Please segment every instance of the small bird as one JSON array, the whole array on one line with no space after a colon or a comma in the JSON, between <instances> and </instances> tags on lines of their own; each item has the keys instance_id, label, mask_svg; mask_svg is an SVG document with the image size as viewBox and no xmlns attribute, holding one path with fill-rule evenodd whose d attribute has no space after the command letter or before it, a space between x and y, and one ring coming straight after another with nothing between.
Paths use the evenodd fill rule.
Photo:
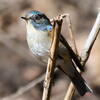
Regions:
<instances>
[{"instance_id":1,"label":"small bird","mask_svg":"<svg viewBox=\"0 0 100 100\"><path fill-rule=\"evenodd\" d=\"M46 64L47 64L48 56L49 58L49 53L52 42L53 36L53 31L52 33L53 27L48 17L43 13L39 11L29 11L24 17L20 17L26 21L27 36L27 40L28 44L29 47L32 52L38 59ZM75 86L80 95L82 96L87 92L92 92L92 89L87 85L86 81L85 81L77 70L73 63L69 52L67 48L60 42L58 50L57 57L56 66L64 72L71 80ZM60 37L62 37L61 35Z\"/></svg>"}]
</instances>

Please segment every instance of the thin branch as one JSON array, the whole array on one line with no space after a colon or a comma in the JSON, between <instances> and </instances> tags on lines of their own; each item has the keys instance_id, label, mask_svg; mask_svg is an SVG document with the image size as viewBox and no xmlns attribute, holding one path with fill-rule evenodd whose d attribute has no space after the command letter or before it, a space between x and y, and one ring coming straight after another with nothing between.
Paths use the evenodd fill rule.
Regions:
<instances>
[{"instance_id":1,"label":"thin branch","mask_svg":"<svg viewBox=\"0 0 100 100\"><path fill-rule=\"evenodd\" d=\"M82 59L81 63L84 65L89 57L91 50L98 35L100 31L100 10L99 12L96 19L95 23L90 33L86 42L83 50L82 53L81 57Z\"/></svg>"},{"instance_id":2,"label":"thin branch","mask_svg":"<svg viewBox=\"0 0 100 100\"><path fill-rule=\"evenodd\" d=\"M66 19L68 23L68 30L69 30L69 34L71 38L72 44L74 45L72 47L75 53L76 53L76 55L80 55L78 54L77 47L76 47L75 37L72 29L72 23L71 23L70 15L67 16ZM72 82L70 83L70 85L68 86L67 94L65 96L64 100L71 100L72 95L74 94L75 91L74 86ZM79 68L77 67L77 68ZM79 69L78 69L79 70Z\"/></svg>"},{"instance_id":3,"label":"thin branch","mask_svg":"<svg viewBox=\"0 0 100 100\"><path fill-rule=\"evenodd\" d=\"M71 38L72 46L73 49L76 54L77 56L78 54L78 53L75 40L75 36L73 35L75 35L73 31L72 25L70 17L70 15L67 15L66 19L68 23L68 27L70 38Z\"/></svg>"},{"instance_id":4,"label":"thin branch","mask_svg":"<svg viewBox=\"0 0 100 100\"><path fill-rule=\"evenodd\" d=\"M55 20L54 23L54 27L53 31L54 37L51 48L50 53L50 59L49 57L48 62L46 74L44 84L44 88L42 100L50 100L51 89L53 78L54 71L56 62L57 51L59 43L59 38L61 30L62 23L62 19L58 19L60 20L56 22ZM56 31L56 23L58 23L58 27Z\"/></svg>"},{"instance_id":5,"label":"thin branch","mask_svg":"<svg viewBox=\"0 0 100 100\"><path fill-rule=\"evenodd\" d=\"M64 98L64 100L71 100L75 91L75 88L72 82L71 82L68 87L67 93L66 94Z\"/></svg>"},{"instance_id":6,"label":"thin branch","mask_svg":"<svg viewBox=\"0 0 100 100\"><path fill-rule=\"evenodd\" d=\"M62 19L68 16L70 14L60 14L62 15L58 15L58 16L51 19L50 20L51 23L55 21L59 21L58 20L60 16L60 19Z\"/></svg>"},{"instance_id":7,"label":"thin branch","mask_svg":"<svg viewBox=\"0 0 100 100\"><path fill-rule=\"evenodd\" d=\"M37 85L39 82L40 84L41 80L42 82L45 76L45 74L42 75L31 82L25 86L24 86L20 88L19 88L17 92L13 94L3 98L0 98L0 100L14 100L20 96L27 92Z\"/></svg>"},{"instance_id":8,"label":"thin branch","mask_svg":"<svg viewBox=\"0 0 100 100\"><path fill-rule=\"evenodd\" d=\"M82 53L81 59L83 59L81 61L82 65L86 65L85 64L88 59L92 48L97 37L100 30L100 10L99 12L93 27L89 35L83 50ZM68 88L68 92L69 91L66 95L64 99L65 100L71 100L73 96L75 89L75 88L72 84L71 82Z\"/></svg>"}]
</instances>

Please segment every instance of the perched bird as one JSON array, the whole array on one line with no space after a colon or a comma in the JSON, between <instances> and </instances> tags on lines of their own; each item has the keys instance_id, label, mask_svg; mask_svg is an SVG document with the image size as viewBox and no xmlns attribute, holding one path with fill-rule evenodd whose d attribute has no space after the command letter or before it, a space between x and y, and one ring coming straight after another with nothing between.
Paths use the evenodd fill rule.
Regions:
<instances>
[{"instance_id":1,"label":"perched bird","mask_svg":"<svg viewBox=\"0 0 100 100\"><path fill-rule=\"evenodd\" d=\"M47 63L48 58L49 56L49 52L52 42L53 37L53 33L52 31L53 27L49 19L44 13L37 11L29 11L24 17L20 17L26 21L27 35L27 39L28 45L33 54L37 57L38 57L39 60L45 63ZM90 88L80 74L76 69L76 66L75 68L71 59L70 54L67 48L61 43L59 45L57 57L56 66L60 68L71 80L75 86L81 96L82 96L87 92L92 92L91 88ZM62 36L61 37L62 39Z\"/></svg>"}]
</instances>

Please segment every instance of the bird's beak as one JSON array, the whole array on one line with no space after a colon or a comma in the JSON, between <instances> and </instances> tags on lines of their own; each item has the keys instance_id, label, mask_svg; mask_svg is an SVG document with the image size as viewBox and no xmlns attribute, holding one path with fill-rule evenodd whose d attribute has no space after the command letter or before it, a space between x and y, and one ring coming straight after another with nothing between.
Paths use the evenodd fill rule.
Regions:
<instances>
[{"instance_id":1,"label":"bird's beak","mask_svg":"<svg viewBox=\"0 0 100 100\"><path fill-rule=\"evenodd\" d=\"M26 21L29 19L25 17L24 17L20 17Z\"/></svg>"}]
</instances>

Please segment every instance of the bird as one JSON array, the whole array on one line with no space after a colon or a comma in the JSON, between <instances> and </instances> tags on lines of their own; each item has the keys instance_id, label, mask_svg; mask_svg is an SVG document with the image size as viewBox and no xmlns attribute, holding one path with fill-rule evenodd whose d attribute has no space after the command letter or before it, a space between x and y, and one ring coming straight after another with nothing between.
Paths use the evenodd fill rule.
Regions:
<instances>
[{"instance_id":1,"label":"bird","mask_svg":"<svg viewBox=\"0 0 100 100\"><path fill-rule=\"evenodd\" d=\"M52 43L53 35L53 25L51 23L49 18L43 13L39 11L33 10L32 11L28 11L25 15L25 16L20 17L25 20L26 24L26 28L27 32L26 37L29 48L31 51L39 60L40 61L46 64L47 64L48 59L50 54L49 53ZM78 92L81 96L86 95L84 94L88 92L92 93L93 92L91 88L90 89L90 85L89 87L86 82L81 75L77 70L73 63L72 59L71 58L70 53L68 49L69 48L66 48L64 44L60 41L57 54L56 65L58 68L59 69L63 71L70 79L74 85ZM61 34L60 37L61 39L65 39L64 38ZM79 66L78 67L81 69Z\"/></svg>"}]
</instances>

